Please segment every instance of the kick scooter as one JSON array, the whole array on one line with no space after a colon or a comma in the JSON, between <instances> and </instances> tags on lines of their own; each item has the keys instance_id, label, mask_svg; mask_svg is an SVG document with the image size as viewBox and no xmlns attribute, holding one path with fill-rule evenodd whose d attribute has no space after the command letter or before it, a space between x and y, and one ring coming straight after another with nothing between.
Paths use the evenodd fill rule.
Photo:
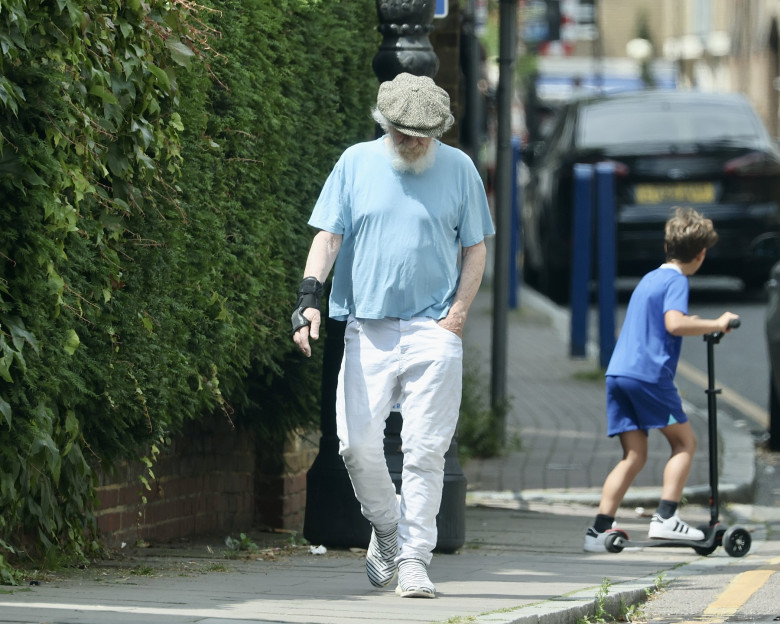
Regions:
<instances>
[{"instance_id":1,"label":"kick scooter","mask_svg":"<svg viewBox=\"0 0 780 624\"><path fill-rule=\"evenodd\" d=\"M708 399L708 424L710 499L710 521L708 525L702 525L698 527L704 534L704 540L674 539L651 539L639 541L632 541L626 532L620 529L612 529L605 538L605 546L608 552L619 553L625 548L668 547L691 547L700 555L706 556L715 551L717 547L722 545L730 557L742 557L749 553L752 540L750 532L744 528L739 526L729 527L722 525L719 521L718 458L717 445L717 410L716 397L722 390L715 387L714 356L714 345L719 343L725 333L715 332L703 336L707 346L708 387L705 391ZM734 319L728 324L733 330L741 325L740 319Z\"/></svg>"}]
</instances>

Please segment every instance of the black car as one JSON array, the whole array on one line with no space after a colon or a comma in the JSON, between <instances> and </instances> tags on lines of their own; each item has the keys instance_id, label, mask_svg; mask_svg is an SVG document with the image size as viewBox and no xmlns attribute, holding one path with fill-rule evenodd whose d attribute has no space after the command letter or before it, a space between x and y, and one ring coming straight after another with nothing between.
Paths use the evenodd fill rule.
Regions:
<instances>
[{"instance_id":1,"label":"black car","mask_svg":"<svg viewBox=\"0 0 780 624\"><path fill-rule=\"evenodd\" d=\"M615 172L617 275L639 276L663 262L663 226L675 206L688 204L712 219L721 240L709 253L700 273L740 277L749 289L764 285L771 267L780 257L780 152L752 107L740 94L652 90L601 96L573 101L561 108L549 137L542 143L525 149L524 160L528 169L523 191L522 219L524 248L524 273L526 281L560 303L568 300L572 237L573 173L575 163L613 162Z\"/></svg>"},{"instance_id":2,"label":"black car","mask_svg":"<svg viewBox=\"0 0 780 624\"><path fill-rule=\"evenodd\" d=\"M777 263L772 269L769 282L767 283L768 303L766 317L766 334L770 365L770 380L769 407L770 425L769 429L770 437L769 443L772 450L780 451L780 263Z\"/></svg>"}]
</instances>

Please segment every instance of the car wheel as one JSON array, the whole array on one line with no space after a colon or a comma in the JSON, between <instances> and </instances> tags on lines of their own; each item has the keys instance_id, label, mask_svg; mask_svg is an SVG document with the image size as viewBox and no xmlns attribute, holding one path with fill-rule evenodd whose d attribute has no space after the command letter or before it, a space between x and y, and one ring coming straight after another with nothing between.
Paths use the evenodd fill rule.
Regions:
<instances>
[{"instance_id":1,"label":"car wheel","mask_svg":"<svg viewBox=\"0 0 780 624\"><path fill-rule=\"evenodd\" d=\"M562 269L552 266L548 260L542 269L541 286L542 291L552 300L556 303L563 305L568 303L570 298L570 280L568 272Z\"/></svg>"},{"instance_id":2,"label":"car wheel","mask_svg":"<svg viewBox=\"0 0 780 624\"><path fill-rule=\"evenodd\" d=\"M523 275L523 279L526 284L537 290L541 289L540 288L539 271L532 267L527 256L524 259L522 271Z\"/></svg>"},{"instance_id":3,"label":"car wheel","mask_svg":"<svg viewBox=\"0 0 780 624\"><path fill-rule=\"evenodd\" d=\"M541 266L539 272L539 290L556 303L561 304L568 303L570 296L569 271L559 266L556 262L559 258L554 257L551 250L561 247L554 243L549 223L545 223L540 236L543 243L541 251Z\"/></svg>"}]
</instances>

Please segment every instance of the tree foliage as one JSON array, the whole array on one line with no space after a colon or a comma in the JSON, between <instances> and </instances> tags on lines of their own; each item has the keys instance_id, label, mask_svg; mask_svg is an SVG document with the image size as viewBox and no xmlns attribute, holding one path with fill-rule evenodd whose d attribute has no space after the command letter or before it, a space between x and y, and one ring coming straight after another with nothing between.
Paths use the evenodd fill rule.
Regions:
<instances>
[{"instance_id":1,"label":"tree foliage","mask_svg":"<svg viewBox=\"0 0 780 624\"><path fill-rule=\"evenodd\" d=\"M195 6L184 0L3 1L0 10L0 448L0 582L15 580L6 560L56 552L82 558L98 547L93 512L96 474L123 459L138 458L179 431L183 422L215 412L272 437L315 419L318 371L295 355L287 326L310 235L305 223L321 184L343 146L372 132L369 108L376 86L369 64L377 46L374 3L366 0L230 0Z\"/></svg>"}]
</instances>

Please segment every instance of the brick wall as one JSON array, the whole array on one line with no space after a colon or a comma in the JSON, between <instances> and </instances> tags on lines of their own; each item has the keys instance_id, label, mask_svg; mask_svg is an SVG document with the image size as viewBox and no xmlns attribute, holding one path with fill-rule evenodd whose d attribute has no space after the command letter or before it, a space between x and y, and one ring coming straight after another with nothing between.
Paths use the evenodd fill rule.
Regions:
<instances>
[{"instance_id":1,"label":"brick wall","mask_svg":"<svg viewBox=\"0 0 780 624\"><path fill-rule=\"evenodd\" d=\"M302 532L306 502L306 474L317 455L319 440L319 432L297 432L288 436L284 443L284 450L280 462L275 462L270 466L263 460L268 454L258 453L259 461L255 486L256 506L259 523L264 526Z\"/></svg>"},{"instance_id":2,"label":"brick wall","mask_svg":"<svg viewBox=\"0 0 780 624\"><path fill-rule=\"evenodd\" d=\"M133 544L139 541L163 542L181 538L217 533L227 535L259 528L302 529L305 500L305 474L316 453L316 444L312 452L309 438L316 436L291 435L284 444L283 461L273 462L251 432L234 429L223 419L203 424L190 423L181 437L162 453L153 467L154 478L150 477L143 463L124 464L113 476L101 475L97 492L99 504L96 513L99 528L110 548L125 542ZM139 479L145 475L152 490L146 490Z\"/></svg>"}]
</instances>

